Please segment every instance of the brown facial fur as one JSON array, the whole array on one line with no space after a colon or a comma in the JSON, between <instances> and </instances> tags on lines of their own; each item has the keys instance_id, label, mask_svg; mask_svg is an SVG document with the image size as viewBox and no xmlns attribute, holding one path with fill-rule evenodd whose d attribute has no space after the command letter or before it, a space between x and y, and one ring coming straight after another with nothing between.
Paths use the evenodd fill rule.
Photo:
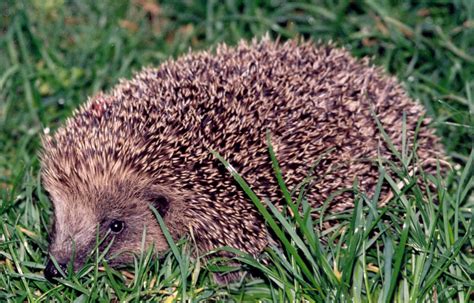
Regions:
<instances>
[{"instance_id":1,"label":"brown facial fur","mask_svg":"<svg viewBox=\"0 0 474 303\"><path fill-rule=\"evenodd\" d=\"M116 176L108 175L95 176L95 183L83 183L76 180L75 187L69 187L55 183L54 178L49 178L45 170L44 179L44 184L54 205L55 222L50 252L60 263L67 263L75 251L75 267L82 265L85 259L97 243L97 233L101 239L109 233L101 247L102 250L113 238L114 242L110 249L109 256L120 254L110 262L118 264L126 263L132 260L132 254L140 251L142 244L141 240L146 226L146 246L154 244L158 251L166 250L168 246L154 215L149 210L150 203L159 210L160 206L154 203L165 197L170 203L166 209L165 220L172 225L174 221L175 213L180 211L181 203L180 198L173 193L163 189L158 185L151 184L146 181L134 176L133 172L122 172ZM119 220L125 223L124 231L116 235L110 234L109 226L113 220Z\"/></svg>"},{"instance_id":2,"label":"brown facial fur","mask_svg":"<svg viewBox=\"0 0 474 303\"><path fill-rule=\"evenodd\" d=\"M256 255L267 245L267 233L259 214L230 176L209 151L215 150L228 160L246 180L260 197L268 197L277 204L281 196L271 165L265 140L266 129L271 132L273 145L289 189L293 188L304 179L313 163L324 155L315 169L316 178L308 192L308 199L313 206L320 206L330 194L340 189L351 188L355 178L359 180L361 190L372 193L378 178L376 159L379 151L383 157L398 163L382 139L372 114L377 116L398 150L402 147L402 116L406 113L408 148L412 147L417 122L424 114L423 109L408 97L394 78L369 65L367 60L356 60L345 51L329 45L291 42L280 44L265 40L248 44L242 41L237 48L218 47L216 53L208 52L189 54L175 61L166 62L156 69L145 69L129 81L123 81L109 93L93 97L51 137L44 138L43 167L43 183L50 194L55 208L55 228L50 250L56 258L67 258L71 251L71 238L75 241L78 267L95 240L97 226L107 219L122 217L127 225L127 232L117 237L112 247L112 253L121 250L140 251L143 225L147 230L147 245L154 244L159 252L168 248L159 226L147 207L154 197L165 195L170 203L164 221L176 238L192 228L200 251L228 245ZM417 140L418 144L417 155L421 160L443 158L442 148L424 119ZM329 211L341 211L353 206L353 195L347 191L331 200ZM389 194L384 186L381 200ZM129 261L126 257L115 262L120 263Z\"/></svg>"}]
</instances>

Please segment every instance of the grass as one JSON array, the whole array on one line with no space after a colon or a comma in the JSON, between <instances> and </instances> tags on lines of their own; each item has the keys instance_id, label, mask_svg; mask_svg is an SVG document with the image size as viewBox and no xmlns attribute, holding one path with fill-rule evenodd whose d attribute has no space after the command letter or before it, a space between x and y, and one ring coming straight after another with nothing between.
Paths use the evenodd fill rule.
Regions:
<instances>
[{"instance_id":1,"label":"grass","mask_svg":"<svg viewBox=\"0 0 474 303\"><path fill-rule=\"evenodd\" d=\"M474 2L469 0L375 1L317 1L317 6L306 2L258 1L160 1L159 5L147 0L123 1L3 0L0 4L0 199L0 301L175 301L297 301L414 302L418 301L467 302L473 299L473 212L474 70ZM275 174L289 210L301 205L304 211L301 215L293 211L277 212L270 201L256 199L248 185L228 166L237 181L260 210L281 243L281 247L270 246L264 253L267 265L241 253L236 257L246 269L251 269L255 276L227 286L215 285L211 272L230 269L222 266L217 258L209 263L189 258L193 240L171 243L172 250L159 262L152 260L150 252L144 253L127 272L108 268L99 255L80 271L55 285L47 282L42 275L47 252L47 232L51 216L51 206L41 188L38 173L39 136L45 128L54 130L86 97L116 84L120 78L129 77L143 66L154 65L192 49L206 49L222 41L233 45L240 39L261 35L266 32L283 39L300 36L333 41L348 48L356 57L368 56L402 81L410 95L424 105L456 169L447 177L417 175L407 177L407 185L400 189L386 172L398 168L380 166L380 187L384 181L393 188L395 197L387 207L377 207L377 197L368 197L354 186L356 204L353 211L339 214L327 214L317 221L310 219L308 202L283 184L278 165L274 162ZM429 178L441 185L436 192L423 193L415 181ZM337 219L339 223L331 229L314 233L313 229L329 219Z\"/></svg>"}]
</instances>

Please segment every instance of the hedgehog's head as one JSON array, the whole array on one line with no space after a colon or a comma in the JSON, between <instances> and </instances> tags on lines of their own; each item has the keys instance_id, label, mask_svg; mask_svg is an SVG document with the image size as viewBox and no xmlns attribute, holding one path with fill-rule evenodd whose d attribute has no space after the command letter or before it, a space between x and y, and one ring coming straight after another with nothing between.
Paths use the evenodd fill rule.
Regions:
<instances>
[{"instance_id":1,"label":"hedgehog's head","mask_svg":"<svg viewBox=\"0 0 474 303\"><path fill-rule=\"evenodd\" d=\"M169 247L155 216L150 208L151 204L164 219L166 224L170 224L170 231L175 238L179 236L176 221L181 217L175 213L180 211L182 198L166 188L151 181L151 178L131 171L124 171L124 166L119 163L108 163L106 169L86 163L59 163L49 160L43 156L42 180L44 187L48 193L54 207L54 221L49 250L50 256L55 258L58 264L64 269L71 263L75 271L83 265L88 257L96 258L99 254L106 252L105 257L112 266L130 263L135 255L148 248L153 246L156 252L162 252ZM61 275L50 260L45 268L45 277L50 280Z\"/></svg>"}]
</instances>

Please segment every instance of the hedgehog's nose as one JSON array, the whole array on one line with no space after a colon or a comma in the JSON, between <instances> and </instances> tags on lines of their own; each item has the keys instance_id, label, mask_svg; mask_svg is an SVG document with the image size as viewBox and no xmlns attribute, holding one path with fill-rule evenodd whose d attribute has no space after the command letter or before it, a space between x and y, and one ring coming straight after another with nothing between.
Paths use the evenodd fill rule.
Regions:
<instances>
[{"instance_id":1,"label":"hedgehog's nose","mask_svg":"<svg viewBox=\"0 0 474 303\"><path fill-rule=\"evenodd\" d=\"M49 260L46 265L44 272L44 275L47 280L51 282L55 282L54 278L61 277L61 274L59 270L55 267L54 263L50 260ZM67 267L65 264L58 263L59 266L61 270L65 273L66 273Z\"/></svg>"}]
</instances>

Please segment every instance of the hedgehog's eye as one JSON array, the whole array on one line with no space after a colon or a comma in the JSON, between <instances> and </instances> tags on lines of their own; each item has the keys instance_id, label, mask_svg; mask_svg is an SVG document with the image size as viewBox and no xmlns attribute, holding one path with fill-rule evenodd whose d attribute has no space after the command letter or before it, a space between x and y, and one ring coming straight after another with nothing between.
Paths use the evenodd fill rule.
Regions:
<instances>
[{"instance_id":1,"label":"hedgehog's eye","mask_svg":"<svg viewBox=\"0 0 474 303\"><path fill-rule=\"evenodd\" d=\"M125 223L123 221L117 220L112 220L112 221L109 226L111 232L115 234L122 232L125 227Z\"/></svg>"}]
</instances>

